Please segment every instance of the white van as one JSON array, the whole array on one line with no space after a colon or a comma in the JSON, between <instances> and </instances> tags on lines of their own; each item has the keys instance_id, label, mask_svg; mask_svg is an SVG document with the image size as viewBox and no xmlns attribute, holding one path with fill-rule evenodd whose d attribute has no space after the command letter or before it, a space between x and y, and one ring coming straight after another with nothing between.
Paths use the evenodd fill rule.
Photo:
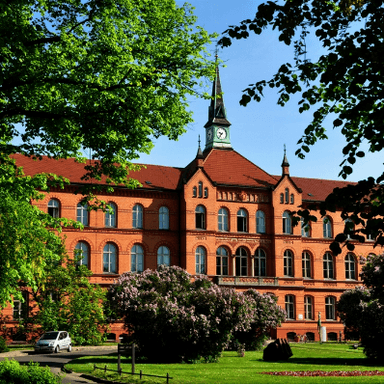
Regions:
<instances>
[{"instance_id":1,"label":"white van","mask_svg":"<svg viewBox=\"0 0 384 384\"><path fill-rule=\"evenodd\" d=\"M51 332L47 332L42 335L34 347L35 352L52 352L59 353L60 350L65 349L70 353L72 349L71 339L67 331L51 331Z\"/></svg>"}]
</instances>

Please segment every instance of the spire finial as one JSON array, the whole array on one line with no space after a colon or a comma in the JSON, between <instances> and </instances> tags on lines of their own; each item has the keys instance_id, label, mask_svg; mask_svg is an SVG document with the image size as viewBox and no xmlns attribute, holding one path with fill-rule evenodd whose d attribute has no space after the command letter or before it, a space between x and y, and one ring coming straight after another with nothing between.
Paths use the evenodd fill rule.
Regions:
<instances>
[{"instance_id":1,"label":"spire finial","mask_svg":"<svg viewBox=\"0 0 384 384\"><path fill-rule=\"evenodd\" d=\"M200 144L201 144L200 135L198 135L198 149L197 153L196 158L200 158L199 159L203 158L203 152L202 152Z\"/></svg>"},{"instance_id":2,"label":"spire finial","mask_svg":"<svg viewBox=\"0 0 384 384\"><path fill-rule=\"evenodd\" d=\"M282 165L282 174L285 175L289 175L289 166L290 166L287 158L286 151L286 146L284 143L284 154L283 161L281 167Z\"/></svg>"}]
</instances>

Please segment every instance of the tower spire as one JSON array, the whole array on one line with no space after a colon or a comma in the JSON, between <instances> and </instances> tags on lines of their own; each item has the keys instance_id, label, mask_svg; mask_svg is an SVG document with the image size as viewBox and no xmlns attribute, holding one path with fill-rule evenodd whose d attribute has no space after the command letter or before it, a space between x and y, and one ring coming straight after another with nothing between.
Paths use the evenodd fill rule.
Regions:
<instances>
[{"instance_id":1,"label":"tower spire","mask_svg":"<svg viewBox=\"0 0 384 384\"><path fill-rule=\"evenodd\" d=\"M289 171L289 167L290 165L287 158L286 151L286 146L284 143L284 154L283 161L281 167L282 165L282 175L288 175L288 177L290 173Z\"/></svg>"},{"instance_id":2,"label":"tower spire","mask_svg":"<svg viewBox=\"0 0 384 384\"><path fill-rule=\"evenodd\" d=\"M223 95L220 78L219 67L216 54L216 70L215 77L212 88L212 95L210 105L208 111L208 120L204 127L206 131L206 142L205 151L213 148L228 149L232 149L230 138L230 128L231 124L228 120L224 103Z\"/></svg>"},{"instance_id":3,"label":"tower spire","mask_svg":"<svg viewBox=\"0 0 384 384\"><path fill-rule=\"evenodd\" d=\"M230 126L231 124L227 119L222 89L218 64L216 64L216 70L215 79L212 86L211 103L209 107L208 116L208 121L205 125L206 129L209 125L215 124L227 126Z\"/></svg>"}]
</instances>

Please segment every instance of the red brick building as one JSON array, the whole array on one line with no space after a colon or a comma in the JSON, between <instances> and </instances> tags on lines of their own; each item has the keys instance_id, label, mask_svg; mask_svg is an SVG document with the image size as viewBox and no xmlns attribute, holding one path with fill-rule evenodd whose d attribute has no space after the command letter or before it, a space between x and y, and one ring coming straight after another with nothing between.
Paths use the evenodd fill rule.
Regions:
<instances>
[{"instance_id":1,"label":"red brick building","mask_svg":"<svg viewBox=\"0 0 384 384\"><path fill-rule=\"evenodd\" d=\"M67 177L72 183L63 190L54 190L38 203L39 208L52 214L80 221L84 224L84 230L64 228L69 254L78 248L83 250L84 261L93 272L92 282L107 286L120 274L127 271L141 271L148 268L154 269L160 264L179 265L192 274L206 274L220 285L243 290L253 288L261 292L272 292L279 297L279 304L287 311L287 320L272 336L292 338L294 334L306 334L311 338L318 339L317 323L319 311L329 339L335 339L343 329L335 310L335 304L342 292L359 284L360 258L374 252L371 242L356 245L355 253L345 251L336 258L328 249L334 235L345 229L339 214L331 214L326 218L319 218L307 228L293 227L290 213L309 203L321 201L336 187L343 187L347 182L295 177L290 175L289 164L284 153L281 176L270 175L237 152L231 147L230 126L222 97L214 97L222 93L219 75L217 71L206 129L206 142L204 152L199 148L195 159L184 168L149 165L137 172L132 172L131 177L139 180L143 187L133 190L117 186L113 194L100 194L100 198L110 203L114 210L113 214L96 211L89 212L81 205L82 197L73 193L82 182L83 165L70 160L49 160L35 161L16 155L18 165L23 167L26 174L53 172ZM112 326L112 331L117 337L122 331L119 324ZM7 309L4 314L17 313L19 302L16 307Z\"/></svg>"}]
</instances>

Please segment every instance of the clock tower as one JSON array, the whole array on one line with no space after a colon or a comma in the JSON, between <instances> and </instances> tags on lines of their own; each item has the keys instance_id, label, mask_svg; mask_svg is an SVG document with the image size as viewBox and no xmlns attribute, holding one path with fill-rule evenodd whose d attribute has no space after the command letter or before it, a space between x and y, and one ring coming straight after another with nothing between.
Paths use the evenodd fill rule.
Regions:
<instances>
[{"instance_id":1,"label":"clock tower","mask_svg":"<svg viewBox=\"0 0 384 384\"><path fill-rule=\"evenodd\" d=\"M206 133L206 143L205 150L213 148L232 148L230 140L230 127L231 123L227 120L226 113L220 79L219 70L218 65L216 68L216 74L212 89L212 98L208 113L208 121L205 125Z\"/></svg>"}]
</instances>

